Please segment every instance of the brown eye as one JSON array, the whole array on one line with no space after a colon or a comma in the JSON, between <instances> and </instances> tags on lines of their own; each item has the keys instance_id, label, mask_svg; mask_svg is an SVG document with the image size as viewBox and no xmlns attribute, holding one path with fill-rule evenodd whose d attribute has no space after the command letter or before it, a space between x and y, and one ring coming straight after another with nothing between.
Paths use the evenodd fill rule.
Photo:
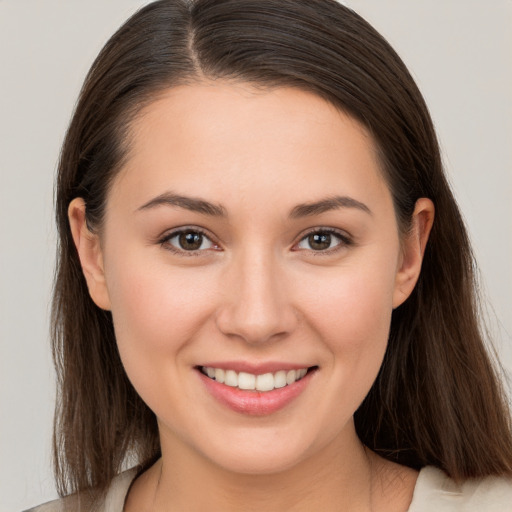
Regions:
<instances>
[{"instance_id":1,"label":"brown eye","mask_svg":"<svg viewBox=\"0 0 512 512\"><path fill-rule=\"evenodd\" d=\"M350 240L347 236L340 233L328 230L319 230L310 233L300 240L296 247L299 249L319 252L339 248L337 247L347 246L351 244Z\"/></svg>"},{"instance_id":2,"label":"brown eye","mask_svg":"<svg viewBox=\"0 0 512 512\"><path fill-rule=\"evenodd\" d=\"M186 231L175 232L161 241L170 248L176 251L188 252L201 251L214 248L215 245L206 235L199 231L193 230L184 230Z\"/></svg>"},{"instance_id":3,"label":"brown eye","mask_svg":"<svg viewBox=\"0 0 512 512\"><path fill-rule=\"evenodd\" d=\"M308 243L311 249L316 250L323 250L327 249L331 247L331 234L327 233L315 233L308 236Z\"/></svg>"},{"instance_id":4,"label":"brown eye","mask_svg":"<svg viewBox=\"0 0 512 512\"><path fill-rule=\"evenodd\" d=\"M200 249L203 241L203 235L199 233L193 232L186 232L182 233L178 236L178 240L180 248L184 250L196 250Z\"/></svg>"}]
</instances>

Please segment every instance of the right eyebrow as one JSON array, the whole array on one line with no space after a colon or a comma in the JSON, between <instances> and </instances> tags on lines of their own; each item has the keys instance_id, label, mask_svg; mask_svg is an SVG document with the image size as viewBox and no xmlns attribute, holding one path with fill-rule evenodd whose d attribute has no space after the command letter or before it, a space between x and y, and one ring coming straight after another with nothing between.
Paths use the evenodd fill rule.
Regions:
<instances>
[{"instance_id":1,"label":"right eyebrow","mask_svg":"<svg viewBox=\"0 0 512 512\"><path fill-rule=\"evenodd\" d=\"M142 211L162 206L176 207L185 209L205 215L220 217L226 217L227 215L226 211L223 206L209 202L203 199L175 194L171 192L166 192L152 199L138 208L137 211Z\"/></svg>"}]
</instances>

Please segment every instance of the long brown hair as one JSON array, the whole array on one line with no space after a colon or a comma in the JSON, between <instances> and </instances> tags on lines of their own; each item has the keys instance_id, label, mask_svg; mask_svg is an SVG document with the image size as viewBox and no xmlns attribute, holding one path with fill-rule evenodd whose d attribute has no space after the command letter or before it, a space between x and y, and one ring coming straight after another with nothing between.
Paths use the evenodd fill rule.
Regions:
<instances>
[{"instance_id":1,"label":"long brown hair","mask_svg":"<svg viewBox=\"0 0 512 512\"><path fill-rule=\"evenodd\" d=\"M434 464L456 479L512 472L512 440L510 416L497 374L485 348L478 321L473 258L464 224L444 174L436 136L425 102L402 61L384 39L357 14L333 0L159 0L141 9L120 28L99 54L86 79L61 151L56 198L57 221L60 237L53 306L53 348L59 387L54 436L55 469L61 494L91 488L103 489L128 460L146 467L160 454L156 418L137 394L125 374L117 349L111 314L96 307L89 296L69 228L67 209L72 198L84 197L87 222L91 229L100 231L108 189L129 151L129 127L135 116L163 90L184 83L220 78L250 83L265 88L292 86L317 94L361 122L371 132L379 149L382 169L391 190L400 229L406 232L417 198L428 197L435 203L436 218L426 251L421 275L412 296L393 313L388 347L379 376L355 416L357 432L366 445L388 459L416 468Z\"/></svg>"}]
</instances>

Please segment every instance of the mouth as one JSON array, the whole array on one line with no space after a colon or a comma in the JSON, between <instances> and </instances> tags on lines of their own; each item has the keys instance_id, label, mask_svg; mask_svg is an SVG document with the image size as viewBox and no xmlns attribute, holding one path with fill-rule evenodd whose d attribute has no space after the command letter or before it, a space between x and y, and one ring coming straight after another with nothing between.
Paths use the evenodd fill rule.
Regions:
<instances>
[{"instance_id":1,"label":"mouth","mask_svg":"<svg viewBox=\"0 0 512 512\"><path fill-rule=\"evenodd\" d=\"M277 371L270 372L268 366L262 373L263 367L253 373L247 371L238 371L223 364L221 368L215 365L201 366L196 367L197 372L207 391L220 405L226 406L233 411L252 416L263 416L272 414L284 408L304 392L312 381L315 373L317 373L318 366L276 369ZM249 370L245 365L237 365L243 366L243 370Z\"/></svg>"},{"instance_id":2,"label":"mouth","mask_svg":"<svg viewBox=\"0 0 512 512\"><path fill-rule=\"evenodd\" d=\"M252 391L267 392L287 386L291 385L305 377L307 373L317 368L316 366L289 370L281 370L271 373L256 374L228 369L217 368L209 366L202 366L198 369L209 378L227 386L247 391Z\"/></svg>"}]
</instances>

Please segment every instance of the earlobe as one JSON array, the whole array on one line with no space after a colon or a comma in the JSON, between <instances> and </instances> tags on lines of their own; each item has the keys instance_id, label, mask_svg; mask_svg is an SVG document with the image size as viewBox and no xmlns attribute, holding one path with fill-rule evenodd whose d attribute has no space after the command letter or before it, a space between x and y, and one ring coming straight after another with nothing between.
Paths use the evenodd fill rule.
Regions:
<instances>
[{"instance_id":1,"label":"earlobe","mask_svg":"<svg viewBox=\"0 0 512 512\"><path fill-rule=\"evenodd\" d=\"M423 258L425 250L434 219L435 209L433 202L427 198L420 198L416 203L414 212L412 218L411 229L403 241L402 246L402 252L396 276L395 287L393 299L393 309L402 304L409 296L412 292L420 275Z\"/></svg>"},{"instance_id":2,"label":"earlobe","mask_svg":"<svg viewBox=\"0 0 512 512\"><path fill-rule=\"evenodd\" d=\"M83 273L85 277L88 287L90 296L97 306L105 310L110 310L110 301L106 284L103 261L103 256L99 236L89 230L86 222L85 213L85 201L81 198L75 198L70 204L68 210L68 216L72 235L79 257Z\"/></svg>"}]
</instances>

